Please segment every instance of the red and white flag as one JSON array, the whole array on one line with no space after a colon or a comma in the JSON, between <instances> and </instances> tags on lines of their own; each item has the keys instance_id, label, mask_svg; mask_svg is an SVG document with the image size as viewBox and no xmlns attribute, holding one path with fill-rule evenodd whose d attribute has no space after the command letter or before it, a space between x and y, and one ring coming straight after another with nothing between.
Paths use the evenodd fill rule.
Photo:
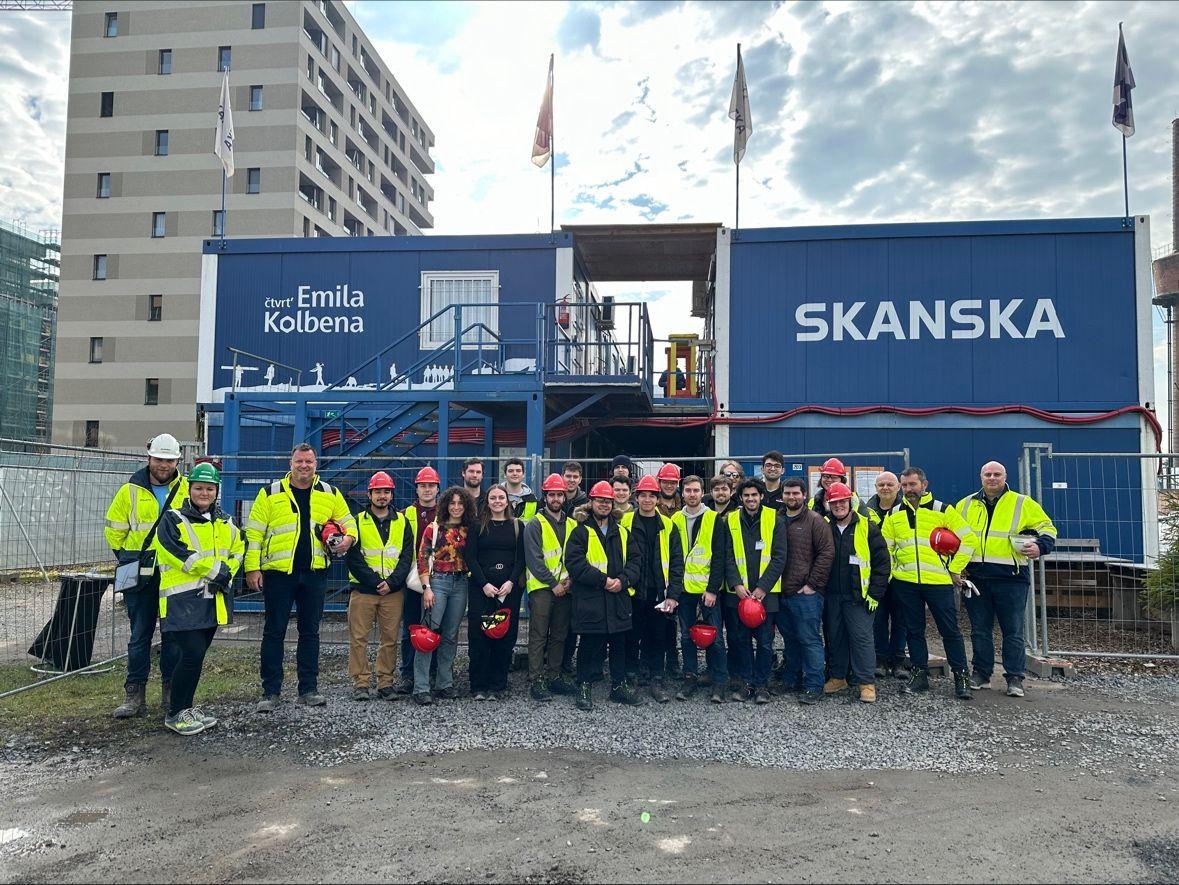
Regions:
<instances>
[{"instance_id":1,"label":"red and white flag","mask_svg":"<svg viewBox=\"0 0 1179 885\"><path fill-rule=\"evenodd\" d=\"M551 54L546 87L537 121L532 150L532 162L538 167L543 167L552 159L553 147L553 91L554 69L553 55Z\"/></svg>"}]
</instances>

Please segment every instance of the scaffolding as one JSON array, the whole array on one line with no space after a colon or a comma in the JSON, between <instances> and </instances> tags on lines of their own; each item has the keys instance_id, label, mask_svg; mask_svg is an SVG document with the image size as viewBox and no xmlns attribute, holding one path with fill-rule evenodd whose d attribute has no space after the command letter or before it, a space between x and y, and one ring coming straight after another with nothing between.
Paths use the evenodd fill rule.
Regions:
<instances>
[{"instance_id":1,"label":"scaffolding","mask_svg":"<svg viewBox=\"0 0 1179 885\"><path fill-rule=\"evenodd\" d=\"M60 263L59 233L54 228L31 234L23 225L0 222L0 436L15 439L48 441L51 429L53 390L53 370L55 357Z\"/></svg>"}]
</instances>

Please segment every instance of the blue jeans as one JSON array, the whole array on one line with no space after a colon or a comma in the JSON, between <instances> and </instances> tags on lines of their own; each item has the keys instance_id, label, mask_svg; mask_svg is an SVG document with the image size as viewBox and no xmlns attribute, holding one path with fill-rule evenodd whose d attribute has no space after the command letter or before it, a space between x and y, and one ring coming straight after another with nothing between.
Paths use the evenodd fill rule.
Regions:
<instances>
[{"instance_id":1,"label":"blue jeans","mask_svg":"<svg viewBox=\"0 0 1179 885\"><path fill-rule=\"evenodd\" d=\"M948 661L954 673L965 672L968 668L963 637L957 623L956 589L951 585L931 585L905 581L895 580L890 585L890 592L897 593L904 612L910 659L914 670L928 670L928 647L926 637L925 605L928 606L942 639Z\"/></svg>"},{"instance_id":2,"label":"blue jeans","mask_svg":"<svg viewBox=\"0 0 1179 885\"><path fill-rule=\"evenodd\" d=\"M289 575L274 571L263 571L263 591L265 614L260 666L263 695L280 695L283 678L283 658L285 638L293 604L297 614L298 636L296 654L296 663L298 694L303 695L317 690L318 682L320 644L319 630L324 607L326 584L326 570L295 572Z\"/></svg>"},{"instance_id":3,"label":"blue jeans","mask_svg":"<svg viewBox=\"0 0 1179 885\"><path fill-rule=\"evenodd\" d=\"M128 660L125 687L146 685L150 675L151 648L158 618L159 604L158 589L159 583L158 578L154 578L146 587L124 593L123 597L130 624L130 636L128 644ZM160 670L163 681L169 681L179 659L179 652L170 632L161 631L161 645Z\"/></svg>"},{"instance_id":4,"label":"blue jeans","mask_svg":"<svg viewBox=\"0 0 1179 885\"><path fill-rule=\"evenodd\" d=\"M787 687L800 687L806 691L822 690L824 684L826 659L822 636L822 625L824 598L818 592L807 595L796 593L782 598L779 602L779 610L775 620L784 640L784 656L783 681Z\"/></svg>"},{"instance_id":5,"label":"blue jeans","mask_svg":"<svg viewBox=\"0 0 1179 885\"><path fill-rule=\"evenodd\" d=\"M434 606L428 611L423 610L423 623L431 629L441 634L441 642L436 651L426 654L418 652L414 658L414 694L421 694L430 692L430 670L432 661L437 657L436 689L442 690L453 687L453 664L457 653L458 635L467 610L468 580L466 574L435 573L429 581L434 595Z\"/></svg>"},{"instance_id":6,"label":"blue jeans","mask_svg":"<svg viewBox=\"0 0 1179 885\"><path fill-rule=\"evenodd\" d=\"M758 688L763 688L768 685L773 659L772 643L773 639L773 614L758 627L753 629L746 627L737 614L736 607L728 607L725 613L730 629L729 634L737 648L737 666L736 675L746 683ZM756 642L756 653L753 647Z\"/></svg>"},{"instance_id":7,"label":"blue jeans","mask_svg":"<svg viewBox=\"0 0 1179 885\"><path fill-rule=\"evenodd\" d=\"M874 622L875 656L878 662L894 665L902 661L906 648L906 634L903 613L896 593L889 588L876 609Z\"/></svg>"},{"instance_id":8,"label":"blue jeans","mask_svg":"<svg viewBox=\"0 0 1179 885\"><path fill-rule=\"evenodd\" d=\"M703 595L685 593L680 597L677 612L679 617L680 637L684 674L695 676L698 672L698 650L690 635L690 629L699 620L718 629L716 639L704 652L712 682L715 686L723 686L728 680L727 654L722 633L722 618L723 599L718 595L715 605L710 608L703 604Z\"/></svg>"},{"instance_id":9,"label":"blue jeans","mask_svg":"<svg viewBox=\"0 0 1179 885\"><path fill-rule=\"evenodd\" d=\"M997 616L1002 636L1002 657L1005 677L1023 677L1025 673L1025 620L1027 596L1029 589L1028 583L1018 580L988 579L973 579L981 594L964 600L971 623L973 669L988 680L993 672L995 664L993 632L994 622Z\"/></svg>"}]
</instances>

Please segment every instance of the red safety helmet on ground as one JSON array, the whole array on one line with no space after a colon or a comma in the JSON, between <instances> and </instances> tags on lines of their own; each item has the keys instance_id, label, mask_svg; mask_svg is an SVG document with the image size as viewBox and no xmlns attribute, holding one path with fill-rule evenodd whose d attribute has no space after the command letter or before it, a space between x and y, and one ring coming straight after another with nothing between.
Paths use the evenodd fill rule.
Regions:
<instances>
[{"instance_id":1,"label":"red safety helmet on ground","mask_svg":"<svg viewBox=\"0 0 1179 885\"><path fill-rule=\"evenodd\" d=\"M613 500L613 491L612 484L606 481L599 481L589 490L588 498L607 498Z\"/></svg>"},{"instance_id":2,"label":"red safety helmet on ground","mask_svg":"<svg viewBox=\"0 0 1179 885\"><path fill-rule=\"evenodd\" d=\"M484 613L481 619L482 631L488 638L498 640L507 635L511 624L511 610L505 607L499 609L492 613Z\"/></svg>"},{"instance_id":3,"label":"red safety helmet on ground","mask_svg":"<svg viewBox=\"0 0 1179 885\"><path fill-rule=\"evenodd\" d=\"M658 480L665 481L672 481L679 482L682 476L680 468L676 465L672 463L666 463L661 466L656 475Z\"/></svg>"},{"instance_id":4,"label":"red safety helmet on ground","mask_svg":"<svg viewBox=\"0 0 1179 885\"><path fill-rule=\"evenodd\" d=\"M372 491L378 489L387 489L391 491L396 487L394 481L385 471L379 471L370 478L368 485L368 491Z\"/></svg>"},{"instance_id":5,"label":"red safety helmet on ground","mask_svg":"<svg viewBox=\"0 0 1179 885\"><path fill-rule=\"evenodd\" d=\"M829 458L822 466L820 470L821 474L835 475L840 476L846 476L846 469L840 460L836 458Z\"/></svg>"},{"instance_id":6,"label":"red safety helmet on ground","mask_svg":"<svg viewBox=\"0 0 1179 885\"><path fill-rule=\"evenodd\" d=\"M561 492L566 493L566 489L564 481L561 475L556 473L551 473L545 479L541 487L542 492Z\"/></svg>"},{"instance_id":7,"label":"red safety helmet on ground","mask_svg":"<svg viewBox=\"0 0 1179 885\"><path fill-rule=\"evenodd\" d=\"M441 485L441 480L439 474L431 467L428 466L421 469L417 474L415 480L415 484L430 483Z\"/></svg>"},{"instance_id":8,"label":"red safety helmet on ground","mask_svg":"<svg viewBox=\"0 0 1179 885\"><path fill-rule=\"evenodd\" d=\"M692 626L689 631L691 640L698 649L706 649L714 642L717 635L717 628L707 624L701 623L697 623Z\"/></svg>"},{"instance_id":9,"label":"red safety helmet on ground","mask_svg":"<svg viewBox=\"0 0 1179 885\"><path fill-rule=\"evenodd\" d=\"M440 634L420 624L409 625L409 631L411 643L416 651L424 654L433 652L440 644L441 638Z\"/></svg>"},{"instance_id":10,"label":"red safety helmet on ground","mask_svg":"<svg viewBox=\"0 0 1179 885\"><path fill-rule=\"evenodd\" d=\"M648 475L641 478L637 484L634 490L636 494L640 492L653 492L657 494L661 491L659 481L653 476Z\"/></svg>"},{"instance_id":11,"label":"red safety helmet on ground","mask_svg":"<svg viewBox=\"0 0 1179 885\"><path fill-rule=\"evenodd\" d=\"M841 482L834 482L827 490L825 499L828 504L836 501L853 499L853 491L845 484Z\"/></svg>"},{"instance_id":12,"label":"red safety helmet on ground","mask_svg":"<svg viewBox=\"0 0 1179 885\"><path fill-rule=\"evenodd\" d=\"M739 601L738 608L738 616L742 623L749 629L755 629L765 622L767 616L765 607L762 602L752 597L748 597Z\"/></svg>"},{"instance_id":13,"label":"red safety helmet on ground","mask_svg":"<svg viewBox=\"0 0 1179 885\"><path fill-rule=\"evenodd\" d=\"M342 526L334 520L329 520L320 528L319 536L325 549L332 557L337 558L343 557L347 551L339 549L348 536Z\"/></svg>"},{"instance_id":14,"label":"red safety helmet on ground","mask_svg":"<svg viewBox=\"0 0 1179 885\"><path fill-rule=\"evenodd\" d=\"M931 548L941 556L953 556L959 551L961 542L958 536L948 528L940 526L934 528L931 532L929 540Z\"/></svg>"}]
</instances>

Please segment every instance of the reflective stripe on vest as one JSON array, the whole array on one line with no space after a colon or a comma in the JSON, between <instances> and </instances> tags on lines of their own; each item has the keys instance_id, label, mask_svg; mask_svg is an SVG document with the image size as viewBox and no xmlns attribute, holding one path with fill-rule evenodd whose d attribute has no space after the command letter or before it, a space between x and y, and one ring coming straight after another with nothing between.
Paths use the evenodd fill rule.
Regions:
<instances>
[{"instance_id":1,"label":"reflective stripe on vest","mask_svg":"<svg viewBox=\"0 0 1179 885\"><path fill-rule=\"evenodd\" d=\"M741 508L729 514L727 518L733 545L734 556L738 571L744 586L749 590L749 575L741 526ZM760 516L760 539L763 546L762 555L759 561L759 573L761 560L767 559L770 555L778 512L768 507L763 507ZM769 591L773 593L781 593L781 577Z\"/></svg>"},{"instance_id":2,"label":"reflective stripe on vest","mask_svg":"<svg viewBox=\"0 0 1179 885\"><path fill-rule=\"evenodd\" d=\"M659 544L663 579L665 589L669 588L670 568L670 536L675 527L671 519L661 513L657 512L661 525ZM631 511L623 515L620 525L629 530L633 530L633 521L638 511Z\"/></svg>"},{"instance_id":3,"label":"reflective stripe on vest","mask_svg":"<svg viewBox=\"0 0 1179 885\"><path fill-rule=\"evenodd\" d=\"M193 591L203 591L204 598L215 598L216 623L220 625L228 624L228 610L223 594L209 590L207 574L199 578L192 578L188 571L201 559L212 558L217 563L231 565L233 549L241 531L231 522L224 522L214 519L206 524L210 528L212 547L205 547L196 529L188 518L177 510L176 515L190 551L182 566L175 566L160 558L159 618L167 619L168 599L182 593ZM224 545L219 544L218 528L221 524L228 529Z\"/></svg>"},{"instance_id":4,"label":"reflective stripe on vest","mask_svg":"<svg viewBox=\"0 0 1179 885\"><path fill-rule=\"evenodd\" d=\"M974 494L959 502L958 510L980 539L979 545L972 555L971 562L993 562L1010 564L1017 569L1030 563L1019 548L1039 535L1056 538L1057 530L1041 507L1032 498L1008 489L996 501L988 524L986 502ZM1025 509L1032 514L1025 525ZM1035 536L1023 533L1028 530L1034 532Z\"/></svg>"},{"instance_id":5,"label":"reflective stripe on vest","mask_svg":"<svg viewBox=\"0 0 1179 885\"><path fill-rule=\"evenodd\" d=\"M869 590L871 575L871 553L868 540L869 532L869 520L861 517L856 522L854 531L853 544L855 554L859 562L861 593L869 611L874 613L879 603L869 595Z\"/></svg>"},{"instance_id":6,"label":"reflective stripe on vest","mask_svg":"<svg viewBox=\"0 0 1179 885\"><path fill-rule=\"evenodd\" d=\"M687 528L687 518L681 509L672 519L680 533L684 555L685 566L684 587L685 592L696 595L704 593L708 585L713 554L713 534L717 515L715 511L706 509L699 517L699 527L694 545L690 545Z\"/></svg>"},{"instance_id":7,"label":"reflective stripe on vest","mask_svg":"<svg viewBox=\"0 0 1179 885\"><path fill-rule=\"evenodd\" d=\"M365 562L382 580L394 571L400 558L404 529L403 516L395 510L391 510L388 540L382 543L379 530L370 511L366 510L357 515L358 542ZM350 583L359 584L358 579L349 572Z\"/></svg>"},{"instance_id":8,"label":"reflective stripe on vest","mask_svg":"<svg viewBox=\"0 0 1179 885\"><path fill-rule=\"evenodd\" d=\"M586 557L587 563L608 576L608 558L599 536L600 532L595 524L587 523L587 546ZM627 553L629 530L620 524L618 527L620 535L624 567ZM635 594L635 588L631 587L627 591L632 598Z\"/></svg>"},{"instance_id":9,"label":"reflective stripe on vest","mask_svg":"<svg viewBox=\"0 0 1179 885\"><path fill-rule=\"evenodd\" d=\"M564 563L565 551L570 533L567 523L564 542L560 541L557 537L556 532L549 519L543 515L538 517L541 526L542 542L542 555L546 569L552 575L556 576L558 583L567 576ZM536 577L528 571L526 586L527 593L542 589L547 589L551 586Z\"/></svg>"}]
</instances>

